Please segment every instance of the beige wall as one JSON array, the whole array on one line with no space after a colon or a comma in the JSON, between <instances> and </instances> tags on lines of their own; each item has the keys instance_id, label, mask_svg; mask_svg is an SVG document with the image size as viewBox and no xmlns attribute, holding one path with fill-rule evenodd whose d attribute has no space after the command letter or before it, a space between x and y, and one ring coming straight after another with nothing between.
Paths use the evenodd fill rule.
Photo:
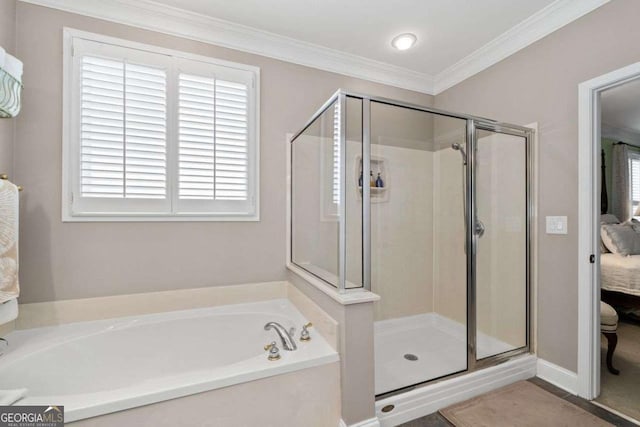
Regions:
<instances>
[{"instance_id":1,"label":"beige wall","mask_svg":"<svg viewBox=\"0 0 640 427\"><path fill-rule=\"evenodd\" d=\"M24 3L17 2L17 54L25 64L25 84L23 111L17 119L14 161L15 180L25 186L21 218L21 266L22 302L33 302L275 280L285 278L285 134L296 131L338 87L428 105L432 104L433 97L262 57ZM254 223L61 223L62 45L62 30L64 26L258 66L261 70L261 221Z\"/></svg>"},{"instance_id":2,"label":"beige wall","mask_svg":"<svg viewBox=\"0 0 640 427\"><path fill-rule=\"evenodd\" d=\"M2 0L0 3L0 46L8 52L15 55L15 32L16 28L15 24L16 0ZM15 119L0 119L0 173L5 173L12 177L13 173L13 143Z\"/></svg>"},{"instance_id":3,"label":"beige wall","mask_svg":"<svg viewBox=\"0 0 640 427\"><path fill-rule=\"evenodd\" d=\"M640 60L640 27L637 22L640 15L640 2L633 0L615 0L471 78L436 96L436 107L480 115L518 124L539 122L540 192L538 225L544 231L544 215L568 215L568 236L543 234L539 235L538 345L540 357L573 371L577 369L578 294L577 271L577 223L578 203L577 199L578 83Z\"/></svg>"}]
</instances>

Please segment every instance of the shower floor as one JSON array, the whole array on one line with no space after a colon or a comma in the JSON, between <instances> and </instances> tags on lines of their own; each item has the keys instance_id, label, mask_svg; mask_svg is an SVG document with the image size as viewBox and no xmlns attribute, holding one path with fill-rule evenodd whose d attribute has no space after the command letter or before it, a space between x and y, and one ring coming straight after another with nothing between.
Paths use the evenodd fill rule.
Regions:
<instances>
[{"instance_id":1,"label":"shower floor","mask_svg":"<svg viewBox=\"0 0 640 427\"><path fill-rule=\"evenodd\" d=\"M466 370L467 366L466 326L436 313L425 314L392 319L375 322L375 391L376 395L388 392L434 379L457 372ZM478 354L496 354L513 349L513 346L483 334L478 335Z\"/></svg>"}]
</instances>

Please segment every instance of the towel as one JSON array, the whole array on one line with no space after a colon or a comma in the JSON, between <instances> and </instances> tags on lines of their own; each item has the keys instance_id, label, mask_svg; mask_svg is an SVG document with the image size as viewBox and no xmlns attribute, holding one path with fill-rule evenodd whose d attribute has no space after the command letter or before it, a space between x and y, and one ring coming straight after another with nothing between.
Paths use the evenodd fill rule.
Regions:
<instances>
[{"instance_id":1,"label":"towel","mask_svg":"<svg viewBox=\"0 0 640 427\"><path fill-rule=\"evenodd\" d=\"M18 262L18 232L19 210L19 199L17 186L7 180L0 180L0 304L19 297Z\"/></svg>"},{"instance_id":2,"label":"towel","mask_svg":"<svg viewBox=\"0 0 640 427\"><path fill-rule=\"evenodd\" d=\"M18 317L18 306L17 299L13 298L3 303L0 303L0 326L14 320Z\"/></svg>"},{"instance_id":3,"label":"towel","mask_svg":"<svg viewBox=\"0 0 640 427\"><path fill-rule=\"evenodd\" d=\"M3 68L4 70L5 62L6 52L0 45L0 68Z\"/></svg>"},{"instance_id":4,"label":"towel","mask_svg":"<svg viewBox=\"0 0 640 427\"><path fill-rule=\"evenodd\" d=\"M6 72L15 78L18 82L22 83L23 67L23 63L19 60L10 54L6 53L5 58L4 65L3 67Z\"/></svg>"},{"instance_id":5,"label":"towel","mask_svg":"<svg viewBox=\"0 0 640 427\"><path fill-rule=\"evenodd\" d=\"M25 388L21 388L23 389L0 390L0 405L4 406L11 405L18 401L26 396L28 390Z\"/></svg>"}]
</instances>

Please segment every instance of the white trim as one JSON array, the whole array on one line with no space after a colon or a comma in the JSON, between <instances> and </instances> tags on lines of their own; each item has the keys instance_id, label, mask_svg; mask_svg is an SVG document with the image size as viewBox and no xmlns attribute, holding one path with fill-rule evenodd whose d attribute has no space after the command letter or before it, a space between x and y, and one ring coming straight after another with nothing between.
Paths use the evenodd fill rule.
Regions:
<instances>
[{"instance_id":1,"label":"white trim","mask_svg":"<svg viewBox=\"0 0 640 427\"><path fill-rule=\"evenodd\" d=\"M208 43L370 81L433 95L438 94L489 67L516 52L608 2L610 0L557 0L435 76L287 37L189 11L156 3L150 0L112 0L108 3L101 0L21 0L21 1L171 35Z\"/></svg>"},{"instance_id":2,"label":"white trim","mask_svg":"<svg viewBox=\"0 0 640 427\"><path fill-rule=\"evenodd\" d=\"M557 0L510 29L464 58L436 75L435 79L434 94L436 95L476 74L508 57L588 13L609 2L611 0Z\"/></svg>"},{"instance_id":3,"label":"white trim","mask_svg":"<svg viewBox=\"0 0 640 427\"><path fill-rule=\"evenodd\" d=\"M577 394L578 378L576 373L568 370L552 363L542 359L538 359L537 364L537 376L542 379L550 383L575 395Z\"/></svg>"},{"instance_id":4,"label":"white trim","mask_svg":"<svg viewBox=\"0 0 640 427\"><path fill-rule=\"evenodd\" d=\"M63 27L63 134L62 185L62 222L176 222L185 221L192 222L213 221L236 222L251 222L260 221L260 67L227 61L215 58L156 46L79 30L67 27ZM72 159L76 154L74 129L77 125L73 108L73 103L77 96L72 90L77 90L77 85L72 80L74 49L74 40L85 40L172 57L245 72L251 73L251 83L249 113L254 122L249 130L248 153L248 210L237 212L231 210L216 212L187 211L179 212L95 212L73 212L73 193L76 182L73 173L74 163ZM167 187L168 197L176 199L175 177L171 176L172 163L169 158L167 166ZM178 142L171 135L171 121L168 122L167 141L167 157L172 149L177 151L177 147L170 147L169 141Z\"/></svg>"},{"instance_id":5,"label":"white trim","mask_svg":"<svg viewBox=\"0 0 640 427\"><path fill-rule=\"evenodd\" d=\"M172 7L147 0L112 0L108 3L103 0L21 0L30 3L171 35L186 38L328 71L402 88L430 94L433 90L433 77L427 74L317 45L178 8Z\"/></svg>"},{"instance_id":6,"label":"white trim","mask_svg":"<svg viewBox=\"0 0 640 427\"><path fill-rule=\"evenodd\" d=\"M516 382L530 378L536 375L536 357L532 355L526 355L512 359L499 365L477 371L422 387L394 396L376 401L376 413L382 427L390 427L434 413L440 409ZM392 411L384 413L380 410L387 405L394 405L395 407Z\"/></svg>"},{"instance_id":7,"label":"white trim","mask_svg":"<svg viewBox=\"0 0 640 427\"><path fill-rule=\"evenodd\" d=\"M600 321L599 296L600 292L599 273L600 255L598 250L599 222L598 199L599 179L600 133L600 92L635 79L640 78L640 62L639 62L579 84L579 98L578 181L579 185L578 240L578 291L579 295L578 330L578 380L577 391L579 396L588 399L593 399L599 395L600 369ZM595 254L595 265L589 262L590 254Z\"/></svg>"},{"instance_id":8,"label":"white trim","mask_svg":"<svg viewBox=\"0 0 640 427\"><path fill-rule=\"evenodd\" d=\"M345 421L341 419L340 420L338 426L341 427L380 427L380 424L377 418L372 418L368 419L355 423L356 424L347 425Z\"/></svg>"},{"instance_id":9,"label":"white trim","mask_svg":"<svg viewBox=\"0 0 640 427\"><path fill-rule=\"evenodd\" d=\"M538 216L539 194L539 126L537 121L524 126L534 130L533 137L530 142L531 145L529 153L531 160L532 169L530 177L531 181L530 185L532 202L532 214L530 228L530 237L531 241L530 254L530 267L531 271L530 286L530 303L529 312L531 329L530 334L530 352L537 355L538 332L537 313L538 305L537 301L538 295L538 250L539 246L538 239Z\"/></svg>"}]
</instances>

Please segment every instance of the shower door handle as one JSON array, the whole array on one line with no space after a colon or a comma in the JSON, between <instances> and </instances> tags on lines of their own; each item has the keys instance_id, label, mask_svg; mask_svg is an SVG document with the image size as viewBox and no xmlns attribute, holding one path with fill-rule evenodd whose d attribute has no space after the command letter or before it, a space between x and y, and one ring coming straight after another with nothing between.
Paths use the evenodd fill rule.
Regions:
<instances>
[{"instance_id":1,"label":"shower door handle","mask_svg":"<svg viewBox=\"0 0 640 427\"><path fill-rule=\"evenodd\" d=\"M484 235L485 231L485 227L483 223L479 220L476 220L475 227L475 233L478 237L482 237Z\"/></svg>"}]
</instances>

